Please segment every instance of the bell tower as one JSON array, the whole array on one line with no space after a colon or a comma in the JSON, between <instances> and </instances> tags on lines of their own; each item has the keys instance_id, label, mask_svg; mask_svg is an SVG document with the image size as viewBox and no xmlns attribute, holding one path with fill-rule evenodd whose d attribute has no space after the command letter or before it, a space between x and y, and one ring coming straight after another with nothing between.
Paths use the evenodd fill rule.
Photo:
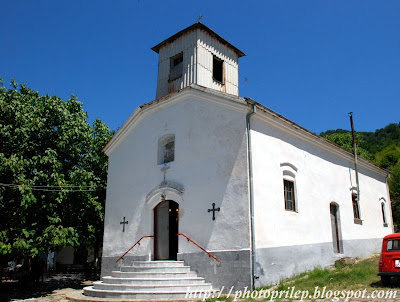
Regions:
<instances>
[{"instance_id":1,"label":"bell tower","mask_svg":"<svg viewBox=\"0 0 400 302\"><path fill-rule=\"evenodd\" d=\"M238 59L246 55L206 26L198 22L186 28L160 43L151 49L159 54L158 72L158 76L156 98L159 98L170 93L180 90L192 84L195 84L234 95L239 95L238 82Z\"/></svg>"}]
</instances>

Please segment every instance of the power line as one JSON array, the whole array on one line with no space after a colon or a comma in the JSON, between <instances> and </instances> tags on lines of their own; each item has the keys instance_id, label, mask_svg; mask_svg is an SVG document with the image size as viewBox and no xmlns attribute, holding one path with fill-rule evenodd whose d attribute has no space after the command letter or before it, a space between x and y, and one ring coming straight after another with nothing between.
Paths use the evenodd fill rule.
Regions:
<instances>
[{"instance_id":1,"label":"power line","mask_svg":"<svg viewBox=\"0 0 400 302\"><path fill-rule=\"evenodd\" d=\"M28 187L32 190L38 191L59 192L84 192L95 191L95 189L93 189L93 186L33 186L21 184L12 184L0 183L0 186L7 187L17 188L22 187ZM76 188L84 188L82 189L74 189Z\"/></svg>"}]
</instances>

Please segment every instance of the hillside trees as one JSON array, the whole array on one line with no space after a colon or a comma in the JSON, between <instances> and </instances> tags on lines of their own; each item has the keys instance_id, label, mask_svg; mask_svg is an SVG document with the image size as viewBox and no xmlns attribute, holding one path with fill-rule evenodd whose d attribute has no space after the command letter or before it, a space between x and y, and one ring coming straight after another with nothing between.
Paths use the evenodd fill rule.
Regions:
<instances>
[{"instance_id":1,"label":"hillside trees","mask_svg":"<svg viewBox=\"0 0 400 302\"><path fill-rule=\"evenodd\" d=\"M112 135L110 129L97 118L91 126L88 122L86 113L82 108L82 104L73 96L66 102L57 97L48 95L40 96L38 92L28 88L24 85L18 86L12 81L12 89L7 89L0 83L0 258L3 262L24 255L32 256L67 246L78 247L100 247L102 240L107 164L107 158L102 152L102 148Z\"/></svg>"}]
</instances>

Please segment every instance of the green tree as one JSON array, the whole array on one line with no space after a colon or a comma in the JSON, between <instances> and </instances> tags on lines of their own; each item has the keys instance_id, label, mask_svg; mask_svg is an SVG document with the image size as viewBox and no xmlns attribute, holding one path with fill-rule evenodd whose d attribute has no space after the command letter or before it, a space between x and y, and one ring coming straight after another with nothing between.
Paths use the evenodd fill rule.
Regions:
<instances>
[{"instance_id":1,"label":"green tree","mask_svg":"<svg viewBox=\"0 0 400 302\"><path fill-rule=\"evenodd\" d=\"M400 161L398 161L396 165L393 168L391 176L389 180L389 185L392 204L393 219L396 226L397 232L400 222Z\"/></svg>"},{"instance_id":2,"label":"green tree","mask_svg":"<svg viewBox=\"0 0 400 302\"><path fill-rule=\"evenodd\" d=\"M33 256L41 252L60 249L65 246L80 247L99 247L102 241L107 165L107 159L101 149L113 134L108 127L97 118L91 127L87 120L87 114L82 108L82 104L73 96L66 102L57 97L48 95L40 96L38 92L28 88L24 84L19 86L12 80L12 89L6 89L0 82L0 249L0 260L4 261L24 255Z\"/></svg>"},{"instance_id":3,"label":"green tree","mask_svg":"<svg viewBox=\"0 0 400 302\"><path fill-rule=\"evenodd\" d=\"M332 131L328 131L325 133L330 133L332 134L327 134L323 133L323 137L328 140L334 143L351 152L353 152L353 143L352 134L349 132L342 132L332 133ZM356 133L357 149L357 154L369 160L371 160L375 157L371 154L366 150L362 147L363 141L362 135L360 133Z\"/></svg>"},{"instance_id":4,"label":"green tree","mask_svg":"<svg viewBox=\"0 0 400 302\"><path fill-rule=\"evenodd\" d=\"M375 161L377 164L379 166L386 169L392 170L396 164L400 159L400 146L393 144L392 144L375 154Z\"/></svg>"},{"instance_id":5,"label":"green tree","mask_svg":"<svg viewBox=\"0 0 400 302\"><path fill-rule=\"evenodd\" d=\"M393 144L400 145L400 124L392 123L381 129L378 129L374 132L362 132L363 139L365 143L363 147L369 151L370 153L374 154L381 151L385 148Z\"/></svg>"}]
</instances>

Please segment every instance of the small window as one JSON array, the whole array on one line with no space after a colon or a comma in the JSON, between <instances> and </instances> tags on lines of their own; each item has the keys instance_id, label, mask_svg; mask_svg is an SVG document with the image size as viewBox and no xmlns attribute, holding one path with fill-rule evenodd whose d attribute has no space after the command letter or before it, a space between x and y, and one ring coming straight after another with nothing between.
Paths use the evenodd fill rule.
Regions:
<instances>
[{"instance_id":1,"label":"small window","mask_svg":"<svg viewBox=\"0 0 400 302\"><path fill-rule=\"evenodd\" d=\"M170 59L170 72L169 81L173 81L181 77L183 72L183 53L181 53L175 56Z\"/></svg>"},{"instance_id":2,"label":"small window","mask_svg":"<svg viewBox=\"0 0 400 302\"><path fill-rule=\"evenodd\" d=\"M358 201L357 194L353 193L352 196L352 201L353 209L354 219L359 220L360 220L360 214Z\"/></svg>"},{"instance_id":3,"label":"small window","mask_svg":"<svg viewBox=\"0 0 400 302\"><path fill-rule=\"evenodd\" d=\"M400 240L389 240L387 243L387 251L396 251L400 250Z\"/></svg>"},{"instance_id":4,"label":"small window","mask_svg":"<svg viewBox=\"0 0 400 302\"><path fill-rule=\"evenodd\" d=\"M218 82L223 84L224 83L223 78L223 60L220 59L214 56L213 59L213 79Z\"/></svg>"},{"instance_id":5,"label":"small window","mask_svg":"<svg viewBox=\"0 0 400 302\"><path fill-rule=\"evenodd\" d=\"M169 134L162 137L159 141L159 147L158 162L159 164L163 164L174 161L175 140L175 136L173 134Z\"/></svg>"},{"instance_id":6,"label":"small window","mask_svg":"<svg viewBox=\"0 0 400 302\"><path fill-rule=\"evenodd\" d=\"M284 179L284 192L285 206L285 210L292 211L296 211L295 204L295 198L294 183L295 182Z\"/></svg>"},{"instance_id":7,"label":"small window","mask_svg":"<svg viewBox=\"0 0 400 302\"><path fill-rule=\"evenodd\" d=\"M385 209L385 205L382 201L381 206L382 213L383 221L384 226L387 226L386 216Z\"/></svg>"}]
</instances>

